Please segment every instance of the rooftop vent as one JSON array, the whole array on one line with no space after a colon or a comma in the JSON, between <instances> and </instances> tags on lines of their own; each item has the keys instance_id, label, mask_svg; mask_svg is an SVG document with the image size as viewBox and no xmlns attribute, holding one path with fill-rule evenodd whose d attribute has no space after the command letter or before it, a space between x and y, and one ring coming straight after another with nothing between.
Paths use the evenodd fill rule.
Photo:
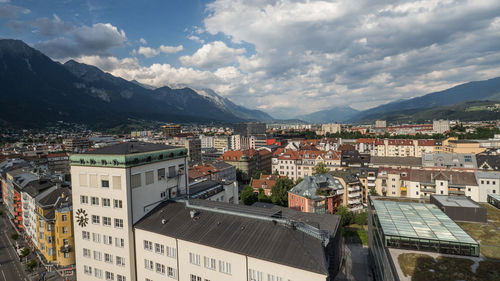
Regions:
<instances>
[{"instance_id":1,"label":"rooftop vent","mask_svg":"<svg viewBox=\"0 0 500 281\"><path fill-rule=\"evenodd\" d=\"M191 210L190 213L190 217L193 219L197 219L199 215L199 212L195 210Z\"/></svg>"},{"instance_id":2,"label":"rooftop vent","mask_svg":"<svg viewBox=\"0 0 500 281\"><path fill-rule=\"evenodd\" d=\"M162 219L162 221L161 221L163 225L167 223L167 220L166 219Z\"/></svg>"}]
</instances>

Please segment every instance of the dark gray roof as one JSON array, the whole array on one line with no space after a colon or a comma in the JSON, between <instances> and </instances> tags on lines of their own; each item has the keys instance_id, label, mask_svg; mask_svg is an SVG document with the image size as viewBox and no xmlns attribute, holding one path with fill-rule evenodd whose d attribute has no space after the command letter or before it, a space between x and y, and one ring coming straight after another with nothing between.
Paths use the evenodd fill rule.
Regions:
<instances>
[{"instance_id":1,"label":"dark gray roof","mask_svg":"<svg viewBox=\"0 0 500 281\"><path fill-rule=\"evenodd\" d=\"M40 180L35 180L30 182L22 191L27 193L32 197L36 197L37 195L55 185L51 180L47 179L38 179Z\"/></svg>"},{"instance_id":2,"label":"dark gray roof","mask_svg":"<svg viewBox=\"0 0 500 281\"><path fill-rule=\"evenodd\" d=\"M85 154L102 154L119 155L139 153L149 152L156 151L171 149L177 147L160 144L149 143L143 142L125 142L118 144L107 146L91 151L85 152Z\"/></svg>"},{"instance_id":3,"label":"dark gray roof","mask_svg":"<svg viewBox=\"0 0 500 281\"><path fill-rule=\"evenodd\" d=\"M432 194L430 198L434 198L437 201L442 205L448 207L453 207L472 208L477 208L484 209L485 207L472 200L468 197L463 196L443 195ZM432 204L432 199L431 202Z\"/></svg>"},{"instance_id":4,"label":"dark gray roof","mask_svg":"<svg viewBox=\"0 0 500 281\"><path fill-rule=\"evenodd\" d=\"M487 169L496 171L500 171L500 156L498 155L488 155L478 154L477 156L476 154L477 163L477 167L480 169Z\"/></svg>"},{"instance_id":5,"label":"dark gray roof","mask_svg":"<svg viewBox=\"0 0 500 281\"><path fill-rule=\"evenodd\" d=\"M189 194L192 195L193 195L211 188L217 186L222 185L219 182L210 180L206 180L201 182L192 184L189 187Z\"/></svg>"},{"instance_id":6,"label":"dark gray roof","mask_svg":"<svg viewBox=\"0 0 500 281\"><path fill-rule=\"evenodd\" d=\"M420 157L397 157L377 156L372 156L369 162L373 165L391 165L389 166L400 165L408 166L421 167L422 165L422 158Z\"/></svg>"},{"instance_id":7,"label":"dark gray roof","mask_svg":"<svg viewBox=\"0 0 500 281\"><path fill-rule=\"evenodd\" d=\"M190 217L190 209L184 203L169 201L161 204L134 226L136 228L203 245L268 261L318 273L328 275L328 266L325 251L322 245L322 241L303 232L270 221L211 211L197 210L199 213L195 220ZM192 204L198 204L218 209L227 208L245 213L261 212L269 214L276 212L268 209L230 204L205 200L191 200ZM338 216L329 215L331 227L337 228L339 223ZM163 218L167 223L162 224Z\"/></svg>"},{"instance_id":8,"label":"dark gray roof","mask_svg":"<svg viewBox=\"0 0 500 281\"><path fill-rule=\"evenodd\" d=\"M334 178L331 174L320 174L322 175L305 176L303 180L289 191L290 193L315 200L324 198L324 195L317 194L318 190L325 190L328 194L333 196L336 195L338 190L345 190L342 184L339 180Z\"/></svg>"},{"instance_id":9,"label":"dark gray roof","mask_svg":"<svg viewBox=\"0 0 500 281\"><path fill-rule=\"evenodd\" d=\"M61 187L56 189L48 194L42 198L39 199L38 202L42 207L45 206L52 206L56 204L63 193L64 193L65 197L67 198L71 198L71 191L69 188L65 187Z\"/></svg>"}]
</instances>

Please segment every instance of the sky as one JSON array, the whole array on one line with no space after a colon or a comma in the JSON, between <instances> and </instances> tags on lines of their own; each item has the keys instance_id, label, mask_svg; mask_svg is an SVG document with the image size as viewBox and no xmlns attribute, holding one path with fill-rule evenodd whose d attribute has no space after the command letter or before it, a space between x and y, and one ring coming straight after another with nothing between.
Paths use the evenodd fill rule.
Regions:
<instances>
[{"instance_id":1,"label":"sky","mask_svg":"<svg viewBox=\"0 0 500 281\"><path fill-rule=\"evenodd\" d=\"M484 80L500 76L500 0L423 0L419 1L359 0L320 1L310 0L149 0L145 1L43 0L0 0L0 38L20 39L57 61L64 62L70 59L96 66L111 74L153 86L188 86L200 89L209 88L238 104L270 113L274 118L288 118L338 106L349 106L361 110L396 100L409 98L444 89L469 81Z\"/></svg>"}]
</instances>

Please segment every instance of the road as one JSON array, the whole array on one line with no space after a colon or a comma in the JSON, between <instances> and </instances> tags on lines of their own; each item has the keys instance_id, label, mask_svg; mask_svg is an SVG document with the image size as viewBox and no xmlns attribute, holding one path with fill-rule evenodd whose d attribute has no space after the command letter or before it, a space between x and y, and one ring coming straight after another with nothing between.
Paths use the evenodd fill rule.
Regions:
<instances>
[{"instance_id":1,"label":"road","mask_svg":"<svg viewBox=\"0 0 500 281\"><path fill-rule=\"evenodd\" d=\"M24 271L23 266L19 261L18 255L15 251L13 246L9 243L10 236L14 231L12 227L7 220L5 212L4 211L4 215L0 217L0 281L29 280Z\"/></svg>"}]
</instances>

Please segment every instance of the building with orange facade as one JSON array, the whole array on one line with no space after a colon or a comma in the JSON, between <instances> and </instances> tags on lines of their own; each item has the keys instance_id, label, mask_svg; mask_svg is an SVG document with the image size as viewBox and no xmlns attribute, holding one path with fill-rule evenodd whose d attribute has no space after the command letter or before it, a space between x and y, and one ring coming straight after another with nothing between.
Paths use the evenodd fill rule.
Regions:
<instances>
[{"instance_id":1,"label":"building with orange facade","mask_svg":"<svg viewBox=\"0 0 500 281\"><path fill-rule=\"evenodd\" d=\"M335 179L331 174L321 174L323 175L305 176L303 181L302 181L291 189L288 193L288 207L295 210L308 213L328 214L334 214L339 206L341 206L344 193L344 187L338 179Z\"/></svg>"}]
</instances>

